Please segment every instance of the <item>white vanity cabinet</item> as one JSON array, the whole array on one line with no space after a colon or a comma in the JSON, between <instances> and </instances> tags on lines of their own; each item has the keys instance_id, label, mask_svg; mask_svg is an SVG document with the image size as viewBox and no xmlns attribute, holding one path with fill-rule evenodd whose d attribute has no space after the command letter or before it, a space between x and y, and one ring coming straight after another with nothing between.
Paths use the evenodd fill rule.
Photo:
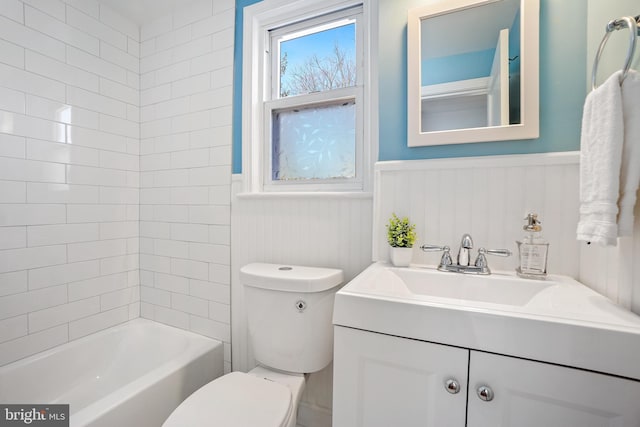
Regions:
<instances>
[{"instance_id":1,"label":"white vanity cabinet","mask_svg":"<svg viewBox=\"0 0 640 427\"><path fill-rule=\"evenodd\" d=\"M490 275L475 276L441 272L431 267L396 268L384 263L374 263L336 293L333 323L335 327L333 427L421 426L518 427L640 427L640 317L618 306L577 281L565 276L551 275L544 281L522 279L511 272L494 272ZM458 387L446 385L448 380L456 380Z\"/></svg>"},{"instance_id":2,"label":"white vanity cabinet","mask_svg":"<svg viewBox=\"0 0 640 427\"><path fill-rule=\"evenodd\" d=\"M334 382L333 427L389 427L393 426L412 427L447 427L464 426L467 394L468 350L348 328L336 327L334 337Z\"/></svg>"},{"instance_id":3,"label":"white vanity cabinet","mask_svg":"<svg viewBox=\"0 0 640 427\"><path fill-rule=\"evenodd\" d=\"M400 337L336 326L335 335L333 427L413 426L526 427L586 427L605 426L640 427L640 381L633 380L582 370ZM458 382L458 392L454 394L456 387L449 380ZM484 390L482 399L478 390Z\"/></svg>"},{"instance_id":4,"label":"white vanity cabinet","mask_svg":"<svg viewBox=\"0 0 640 427\"><path fill-rule=\"evenodd\" d=\"M549 364L493 354L471 351L467 426L472 427L507 426L530 427L565 427L569 426L584 427L599 427L608 426L633 427L640 426L640 381L636 381L603 374ZM483 401L478 396L478 387L487 386L493 394L493 400Z\"/></svg>"}]
</instances>

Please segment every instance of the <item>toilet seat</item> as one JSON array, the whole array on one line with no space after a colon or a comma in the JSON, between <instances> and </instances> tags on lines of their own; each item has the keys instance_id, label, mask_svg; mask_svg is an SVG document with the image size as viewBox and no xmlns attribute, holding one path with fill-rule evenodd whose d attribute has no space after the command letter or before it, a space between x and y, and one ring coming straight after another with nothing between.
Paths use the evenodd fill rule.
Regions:
<instances>
[{"instance_id":1,"label":"toilet seat","mask_svg":"<svg viewBox=\"0 0 640 427\"><path fill-rule=\"evenodd\" d=\"M197 390L178 406L165 422L162 427L202 427L209 426L242 427L258 426L271 427L281 427L285 426L292 411L292 396L291 391L288 387L270 380L239 372L232 372L209 383Z\"/></svg>"}]
</instances>

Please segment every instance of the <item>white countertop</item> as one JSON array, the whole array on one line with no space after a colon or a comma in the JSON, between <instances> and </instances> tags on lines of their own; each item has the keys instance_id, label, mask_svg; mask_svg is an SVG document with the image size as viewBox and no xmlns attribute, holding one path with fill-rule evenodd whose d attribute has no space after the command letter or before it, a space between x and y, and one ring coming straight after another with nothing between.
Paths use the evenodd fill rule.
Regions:
<instances>
[{"instance_id":1,"label":"white countertop","mask_svg":"<svg viewBox=\"0 0 640 427\"><path fill-rule=\"evenodd\" d=\"M434 267L414 266L402 271L383 263L374 263L339 291L335 297L334 324L393 335L569 366L640 380L640 317L619 306L570 277L552 275L545 281L533 281L518 278L515 273L495 272L490 276L472 276L437 271ZM421 280L445 283L440 287L463 283L466 289L487 286L486 298L480 293L468 300L462 295L433 296L426 293L415 293L405 280L416 282ZM518 285L536 291L512 304L491 302L511 299L500 296ZM491 296L491 285L497 290Z\"/></svg>"}]
</instances>

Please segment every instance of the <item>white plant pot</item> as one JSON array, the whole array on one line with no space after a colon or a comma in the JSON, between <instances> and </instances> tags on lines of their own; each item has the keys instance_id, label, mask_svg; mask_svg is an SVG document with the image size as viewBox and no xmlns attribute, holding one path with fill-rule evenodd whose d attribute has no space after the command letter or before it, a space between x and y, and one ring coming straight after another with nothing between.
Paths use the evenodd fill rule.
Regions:
<instances>
[{"instance_id":1,"label":"white plant pot","mask_svg":"<svg viewBox=\"0 0 640 427\"><path fill-rule=\"evenodd\" d=\"M392 264L397 267L408 267L412 259L412 255L413 251L412 248L400 247L390 247L390 256Z\"/></svg>"}]
</instances>

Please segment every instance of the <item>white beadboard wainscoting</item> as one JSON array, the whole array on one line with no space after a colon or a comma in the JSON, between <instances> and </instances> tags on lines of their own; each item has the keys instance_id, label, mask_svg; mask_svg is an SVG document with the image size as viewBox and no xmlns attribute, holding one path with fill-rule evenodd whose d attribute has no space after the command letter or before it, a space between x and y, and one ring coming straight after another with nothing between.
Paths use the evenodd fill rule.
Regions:
<instances>
[{"instance_id":1,"label":"white beadboard wainscoting","mask_svg":"<svg viewBox=\"0 0 640 427\"><path fill-rule=\"evenodd\" d=\"M620 238L616 247L601 247L597 245L580 244L580 281L624 307L640 315L640 203L636 203L633 236Z\"/></svg>"},{"instance_id":2,"label":"white beadboard wainscoting","mask_svg":"<svg viewBox=\"0 0 640 427\"><path fill-rule=\"evenodd\" d=\"M232 185L232 263L231 268L233 369L247 371L255 362L247 342L246 319L243 290L238 275L239 268L250 262L272 262L343 268L348 281L374 260L388 261L385 223L392 213L409 217L417 226L418 239L413 254L413 263L437 265L441 253L424 253L417 248L424 243L450 245L455 256L463 233L471 233L476 248L506 248L515 252L511 258L489 257L489 266L496 270L513 270L517 264L517 248L515 241L523 236L524 217L529 211L538 213L543 223L543 235L550 241L549 272L574 277L626 307L638 307L640 268L634 261L640 253L640 208L636 207L636 233L633 239L621 239L618 248L604 249L575 240L578 218L579 152L423 160L380 162L376 164L373 203L369 198L325 197L314 195L242 195L242 175L234 175ZM301 404L299 421L301 426L330 426L332 369L328 369L311 376Z\"/></svg>"},{"instance_id":3,"label":"white beadboard wainscoting","mask_svg":"<svg viewBox=\"0 0 640 427\"><path fill-rule=\"evenodd\" d=\"M617 247L605 248L576 241L576 228L579 210L579 152L556 153L427 160L383 162L377 164L375 170L373 260L389 260L385 223L393 212L400 216L408 216L415 223L418 237L413 253L413 263L437 265L442 253L424 253L418 247L425 243L451 246L452 257L456 255L462 233L471 233L476 248L509 249L514 253L510 258L487 257L491 269L513 271L518 261L516 240L523 237L524 218L528 212L538 213L543 227L542 234L550 243L548 267L550 273L567 275L575 278L621 305L640 314L640 228L640 204L636 205L635 236L619 239Z\"/></svg>"},{"instance_id":4,"label":"white beadboard wainscoting","mask_svg":"<svg viewBox=\"0 0 640 427\"><path fill-rule=\"evenodd\" d=\"M452 255L455 259L463 233L470 233L474 241L473 258L478 248L496 249L507 248L514 254L507 258L487 256L490 268L497 270L514 270L518 261L516 241L524 236L523 226L526 213L537 213L542 223L543 235L550 243L548 268L550 273L563 274L578 278L579 272L579 244L575 238L578 210L579 153L558 153L427 160L404 162L381 162L376 165L374 231L374 260L389 260L385 224L393 212L400 216L407 216L416 224L417 238L413 253L413 263L437 265L442 253L424 253L418 247L425 243L450 246Z\"/></svg>"},{"instance_id":5,"label":"white beadboard wainscoting","mask_svg":"<svg viewBox=\"0 0 640 427\"><path fill-rule=\"evenodd\" d=\"M0 365L5 364L130 319L139 316L138 224L139 182L139 32L136 25L94 1L3 1L0 11Z\"/></svg>"},{"instance_id":6,"label":"white beadboard wainscoting","mask_svg":"<svg viewBox=\"0 0 640 427\"><path fill-rule=\"evenodd\" d=\"M244 293L238 275L240 267L251 262L281 263L322 267L342 268L347 282L371 263L372 195L348 195L286 194L238 195L242 188L241 175L234 175L233 183L232 214L232 313L233 370L245 371L251 369L255 363L247 341L246 318L244 303ZM302 398L298 421L301 426L323 427L331 425L332 370L331 366L310 376Z\"/></svg>"}]
</instances>

